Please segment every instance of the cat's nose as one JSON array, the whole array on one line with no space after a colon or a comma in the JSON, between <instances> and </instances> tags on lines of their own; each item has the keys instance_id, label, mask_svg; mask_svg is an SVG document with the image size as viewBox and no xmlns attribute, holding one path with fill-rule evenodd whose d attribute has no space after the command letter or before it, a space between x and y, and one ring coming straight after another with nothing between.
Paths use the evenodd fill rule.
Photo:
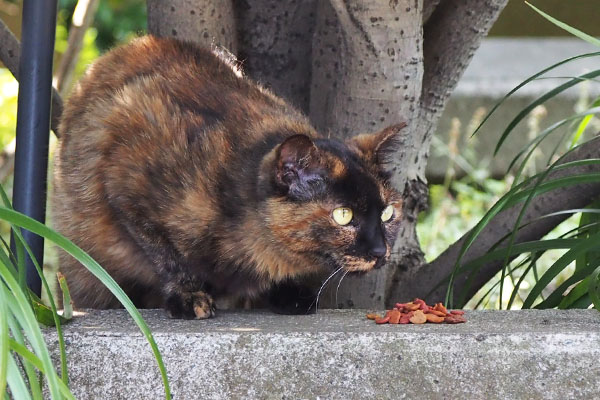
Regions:
<instances>
[{"instance_id":1,"label":"cat's nose","mask_svg":"<svg viewBox=\"0 0 600 400\"><path fill-rule=\"evenodd\" d=\"M382 257L386 254L387 250L385 244L379 244L369 249L369 255L376 257Z\"/></svg>"}]
</instances>

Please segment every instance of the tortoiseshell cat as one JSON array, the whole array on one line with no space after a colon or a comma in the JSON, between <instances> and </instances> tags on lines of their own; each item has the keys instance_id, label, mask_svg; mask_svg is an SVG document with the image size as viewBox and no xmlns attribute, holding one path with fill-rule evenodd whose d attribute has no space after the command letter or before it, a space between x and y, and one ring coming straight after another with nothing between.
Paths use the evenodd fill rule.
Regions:
<instances>
[{"instance_id":1,"label":"tortoiseshell cat","mask_svg":"<svg viewBox=\"0 0 600 400\"><path fill-rule=\"evenodd\" d=\"M275 287L275 293L290 294L276 284L290 285L298 278L322 269L344 269L351 272L365 272L385 264L399 228L401 213L401 195L392 189L383 166L385 153L393 150L401 124L375 134L359 135L345 142L320 137L303 115L279 98L242 76L235 66L207 50L189 43L147 36L109 52L92 65L71 96L62 114L60 146L55 157L54 197L54 218L57 229L93 256L113 277L139 307L163 307L175 318L209 318L215 314L214 298L233 296L256 296ZM118 301L84 268L63 252L60 261L77 307L106 308L119 307Z\"/></svg>"}]
</instances>

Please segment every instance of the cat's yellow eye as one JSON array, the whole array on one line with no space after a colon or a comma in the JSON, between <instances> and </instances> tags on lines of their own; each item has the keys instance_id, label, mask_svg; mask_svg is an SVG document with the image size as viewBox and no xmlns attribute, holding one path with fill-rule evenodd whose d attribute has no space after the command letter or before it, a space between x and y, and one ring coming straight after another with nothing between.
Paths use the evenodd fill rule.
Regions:
<instances>
[{"instance_id":1,"label":"cat's yellow eye","mask_svg":"<svg viewBox=\"0 0 600 400\"><path fill-rule=\"evenodd\" d=\"M389 205L386 207L385 207L381 214L381 219L383 222L387 222L388 221L392 218L394 211L393 206Z\"/></svg>"},{"instance_id":2,"label":"cat's yellow eye","mask_svg":"<svg viewBox=\"0 0 600 400\"><path fill-rule=\"evenodd\" d=\"M353 213L351 209L346 207L340 207L333 210L333 220L340 225L346 225L350 223L352 219L353 215Z\"/></svg>"}]
</instances>

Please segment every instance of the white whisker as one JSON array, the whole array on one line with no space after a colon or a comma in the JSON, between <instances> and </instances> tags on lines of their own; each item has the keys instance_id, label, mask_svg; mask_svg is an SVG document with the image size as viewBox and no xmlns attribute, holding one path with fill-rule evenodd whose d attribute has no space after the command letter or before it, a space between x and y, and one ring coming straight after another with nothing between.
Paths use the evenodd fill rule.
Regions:
<instances>
[{"instance_id":1,"label":"white whisker","mask_svg":"<svg viewBox=\"0 0 600 400\"><path fill-rule=\"evenodd\" d=\"M320 288L317 294L315 301L316 302L315 309L315 313L319 312L318 311L318 304L320 295L322 291L325 286L333 276L334 276L344 267L340 267L332 273L323 283Z\"/></svg>"},{"instance_id":2,"label":"white whisker","mask_svg":"<svg viewBox=\"0 0 600 400\"><path fill-rule=\"evenodd\" d=\"M348 273L350 271L348 270L347 269L341 277L339 281L336 289L335 300L336 308L338 305L338 292L342 281Z\"/></svg>"}]
</instances>

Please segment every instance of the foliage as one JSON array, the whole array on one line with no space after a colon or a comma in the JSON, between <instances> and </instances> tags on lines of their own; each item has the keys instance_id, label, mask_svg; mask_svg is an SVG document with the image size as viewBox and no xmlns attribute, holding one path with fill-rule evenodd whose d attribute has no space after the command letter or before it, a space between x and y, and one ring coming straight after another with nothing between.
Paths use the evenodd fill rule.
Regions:
<instances>
[{"instance_id":1,"label":"foliage","mask_svg":"<svg viewBox=\"0 0 600 400\"><path fill-rule=\"evenodd\" d=\"M4 148L14 138L16 126L17 104L18 84L8 69L0 68L0 148Z\"/></svg>"},{"instance_id":2,"label":"foliage","mask_svg":"<svg viewBox=\"0 0 600 400\"><path fill-rule=\"evenodd\" d=\"M68 388L68 375L64 342L61 325L67 320L58 314L54 301L50 298L50 308L43 305L40 299L27 289L23 262L25 251L32 257L31 251L20 234L20 228L24 228L41 236L58 246L75 258L102 282L125 307L149 342L162 375L166 397L170 399L170 391L165 368L158 348L150 331L140 314L128 297L104 269L86 253L64 237L42 224L12 209L6 195L0 188L0 192L4 206L0 206L0 218L12 224L16 247L16 255L12 253L6 241L2 241L0 248L0 392L4 394L7 387L15 398L24 399L31 398L42 399L42 382L46 381L51 398L74 398ZM59 340L61 373L59 377L52 362L43 334L38 323L55 326ZM40 266L33 260L44 285L48 291L48 285ZM61 278L61 288L66 289L66 283ZM64 293L65 299L69 299L68 288Z\"/></svg>"},{"instance_id":3,"label":"foliage","mask_svg":"<svg viewBox=\"0 0 600 400\"><path fill-rule=\"evenodd\" d=\"M600 164L600 159L593 159L564 162L566 157L585 142L581 134L599 112L600 99L596 99L583 111L551 125L540 132L510 163L517 166L513 184L506 194L501 197L471 230L461 250L453 273L450 277L446 299L448 303L453 299L453 282L457 273L466 273L472 278L484 264L492 260L503 260L503 266L500 276L484 296L488 296L494 288L498 290L498 302L501 309L505 302L504 286L507 278L512 280L513 287L506 305L509 309L519 295L523 296L523 308L535 307L586 308L593 304L600 311L600 284L598 280L600 273L600 258L597 247L600 237L600 209L593 205L583 210L565 210L566 213L579 214L579 224L556 238L545 238L535 241L515 244L516 233L523 226L521 222L526 209L535 197L550 191L580 183L600 183L600 174L594 172L582 173L564 178L550 178L552 172L571 167ZM520 211L512 233L505 238L501 248L492 247L487 255L465 264L461 260L469 247L493 217L502 211L519 205ZM568 80L538 98L523 109L508 125L497 144L496 152L508 138L514 127L540 105L569 88L600 76L600 70L595 70ZM548 159L547 168L530 176L524 175L528 162L541 142L559 128L563 128L562 143L569 149L558 157L558 146ZM562 255L543 271L538 271L538 262L543 254L550 250L562 250ZM540 12L543 16L582 39L597 45L597 40ZM525 84L562 64L574 61L575 57L556 64L529 78L507 95L500 103ZM534 282L524 295L524 280L529 275L533 276ZM556 279L561 273L565 277L561 281ZM598 56L597 52L581 56ZM458 303L463 304L468 300L463 298ZM487 116L480 125L486 122Z\"/></svg>"},{"instance_id":4,"label":"foliage","mask_svg":"<svg viewBox=\"0 0 600 400\"><path fill-rule=\"evenodd\" d=\"M120 43L126 42L134 36L142 34L146 31L146 2L142 0L101 0L99 4L93 25L94 29L97 33L95 41L95 46L102 52ZM59 23L67 27L70 26L70 20L77 2L77 0L60 0L59 5Z\"/></svg>"}]
</instances>

